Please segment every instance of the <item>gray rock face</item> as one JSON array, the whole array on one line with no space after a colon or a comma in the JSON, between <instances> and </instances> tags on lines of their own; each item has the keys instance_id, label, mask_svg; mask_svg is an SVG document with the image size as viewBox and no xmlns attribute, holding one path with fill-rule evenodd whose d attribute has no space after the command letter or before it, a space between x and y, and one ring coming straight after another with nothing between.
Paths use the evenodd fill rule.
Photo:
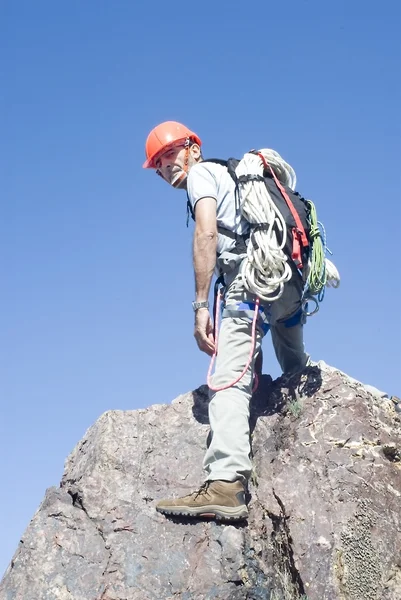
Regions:
<instances>
[{"instance_id":1,"label":"gray rock face","mask_svg":"<svg viewBox=\"0 0 401 600\"><path fill-rule=\"evenodd\" d=\"M254 473L249 490L250 519L246 524L228 525L180 519L168 520L153 509L157 499L187 493L203 482L202 463L208 431L206 387L181 396L169 405L156 405L144 410L106 412L89 430L67 460L60 488L50 488L28 527L0 585L0 600L352 600L399 600L401 596L401 421L392 404L372 396L365 388L332 368L309 367L300 375L274 382L265 375L252 402L252 438Z\"/></svg>"}]
</instances>

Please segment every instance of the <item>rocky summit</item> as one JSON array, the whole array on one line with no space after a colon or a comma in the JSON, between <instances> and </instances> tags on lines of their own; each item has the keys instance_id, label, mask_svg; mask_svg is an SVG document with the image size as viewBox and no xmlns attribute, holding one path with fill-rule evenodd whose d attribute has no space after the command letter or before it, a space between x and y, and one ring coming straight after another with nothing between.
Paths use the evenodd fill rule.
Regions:
<instances>
[{"instance_id":1,"label":"rocky summit","mask_svg":"<svg viewBox=\"0 0 401 600\"><path fill-rule=\"evenodd\" d=\"M0 584L0 600L387 600L401 600L401 420L392 403L372 394L368 388L321 362L292 377L274 380L264 375L252 400L251 431L254 471L249 487L249 521L232 525L204 520L168 519L154 510L159 498L188 494L203 482L202 462L209 431L206 386L181 396L169 404L157 404L143 410L107 412L100 417L68 457L60 486L49 489L23 537Z\"/></svg>"}]
</instances>

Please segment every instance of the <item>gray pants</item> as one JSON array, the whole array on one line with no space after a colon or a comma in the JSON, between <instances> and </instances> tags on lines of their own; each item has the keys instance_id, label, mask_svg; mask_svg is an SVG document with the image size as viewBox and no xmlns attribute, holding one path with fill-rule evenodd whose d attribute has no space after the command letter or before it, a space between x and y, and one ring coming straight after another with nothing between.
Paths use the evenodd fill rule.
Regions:
<instances>
[{"instance_id":1,"label":"gray pants","mask_svg":"<svg viewBox=\"0 0 401 600\"><path fill-rule=\"evenodd\" d=\"M207 480L216 480L221 479L231 481L239 479L244 482L249 479L251 472L249 428L249 405L252 393L253 373L255 359L260 350L263 336L262 330L258 327L256 331L256 341L250 366L240 381L233 386L225 390L214 392L210 390L209 416L211 431L211 442L204 458L204 468L207 473ZM303 338L303 326L301 322L291 327L286 327L283 322L300 309L300 301L299 294L289 281L282 297L273 303L262 303L269 320L274 349L282 371L286 373L295 372L304 368L309 358L304 349ZM219 337L215 372L211 383L213 387L219 387L235 380L244 369L252 349L252 316L227 316L222 319ZM247 302L255 302L255 297L245 291L240 276L236 276L226 292L225 299L226 306Z\"/></svg>"}]
</instances>

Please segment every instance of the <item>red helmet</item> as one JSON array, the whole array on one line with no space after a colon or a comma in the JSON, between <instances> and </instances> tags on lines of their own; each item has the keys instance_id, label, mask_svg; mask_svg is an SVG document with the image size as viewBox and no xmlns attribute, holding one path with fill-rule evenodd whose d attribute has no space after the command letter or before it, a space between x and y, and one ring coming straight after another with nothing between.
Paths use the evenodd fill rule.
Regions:
<instances>
[{"instance_id":1,"label":"red helmet","mask_svg":"<svg viewBox=\"0 0 401 600\"><path fill-rule=\"evenodd\" d=\"M147 159L143 165L143 168L155 168L155 162L159 156L165 152L168 148L185 143L186 140L190 140L201 146L201 142L200 138L183 124L173 121L168 121L160 124L153 129L148 136L146 141L145 150Z\"/></svg>"}]
</instances>

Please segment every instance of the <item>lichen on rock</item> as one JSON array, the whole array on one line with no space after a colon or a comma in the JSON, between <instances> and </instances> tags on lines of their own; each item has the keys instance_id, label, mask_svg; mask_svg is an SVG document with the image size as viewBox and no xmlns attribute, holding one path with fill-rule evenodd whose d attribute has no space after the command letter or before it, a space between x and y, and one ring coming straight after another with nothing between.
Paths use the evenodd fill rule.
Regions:
<instances>
[{"instance_id":1,"label":"lichen on rock","mask_svg":"<svg viewBox=\"0 0 401 600\"><path fill-rule=\"evenodd\" d=\"M348 522L341 534L343 570L341 584L346 597L350 600L376 600L378 591L380 587L383 574L379 553L373 544L371 532L377 520L378 516L373 513L370 500L364 499L359 502L356 513Z\"/></svg>"}]
</instances>

